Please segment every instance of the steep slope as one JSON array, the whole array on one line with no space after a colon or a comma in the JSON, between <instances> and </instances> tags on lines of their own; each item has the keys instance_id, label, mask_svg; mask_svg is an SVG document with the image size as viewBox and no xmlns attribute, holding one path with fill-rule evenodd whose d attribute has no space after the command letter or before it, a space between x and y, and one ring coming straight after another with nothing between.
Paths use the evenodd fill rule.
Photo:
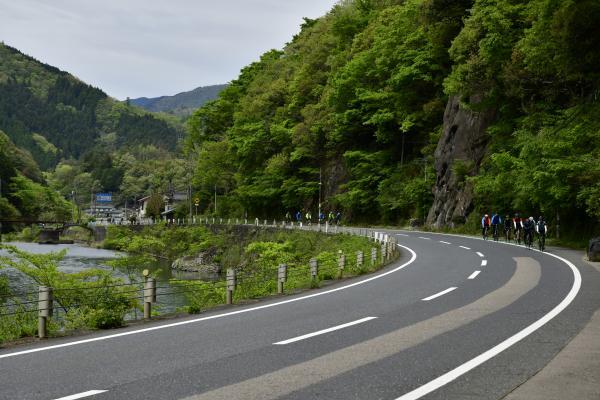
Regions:
<instances>
[{"instance_id":1,"label":"steep slope","mask_svg":"<svg viewBox=\"0 0 600 400\"><path fill-rule=\"evenodd\" d=\"M110 98L103 92L80 81L71 75L54 67L41 63L11 47L0 43L0 127L12 140L18 146L28 150L44 169L51 167L61 158L78 157L93 148L99 140L112 142L118 146L133 144L152 144L173 150L183 133L182 127L175 121L161 119L135 107L128 107Z\"/></svg>"},{"instance_id":2,"label":"steep slope","mask_svg":"<svg viewBox=\"0 0 600 400\"><path fill-rule=\"evenodd\" d=\"M221 205L224 212L272 216L285 214L285 210L310 209L341 210L347 221L376 220L399 222L415 218L440 227L465 222L474 229L482 212L546 214L553 225L556 215L575 221L571 226L574 232L594 229L600 216L600 168L594 160L600 158L599 127L600 56L599 3L592 0L560 2L553 0L518 2L511 0L410 0L348 1L338 3L329 14L316 20L306 20L300 32L284 49L271 51L241 71L239 78L191 117L187 150L199 156L195 182L207 200L215 190L224 195Z\"/></svg>"},{"instance_id":3,"label":"steep slope","mask_svg":"<svg viewBox=\"0 0 600 400\"><path fill-rule=\"evenodd\" d=\"M144 97L129 100L131 105L132 104L153 112L164 112L180 116L188 116L209 101L215 100L219 94L228 85L210 85L212 86L199 87L191 91L184 92L171 96L163 96L155 98L148 98Z\"/></svg>"}]
</instances>

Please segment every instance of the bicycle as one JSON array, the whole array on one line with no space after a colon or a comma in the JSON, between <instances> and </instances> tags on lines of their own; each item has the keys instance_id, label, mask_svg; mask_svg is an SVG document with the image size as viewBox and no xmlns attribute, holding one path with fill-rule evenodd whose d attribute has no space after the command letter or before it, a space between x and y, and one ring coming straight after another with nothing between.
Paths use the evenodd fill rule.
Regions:
<instances>
[{"instance_id":1,"label":"bicycle","mask_svg":"<svg viewBox=\"0 0 600 400\"><path fill-rule=\"evenodd\" d=\"M488 238L488 232L489 228L488 226L484 226L482 230L483 240L487 240Z\"/></svg>"},{"instance_id":2,"label":"bicycle","mask_svg":"<svg viewBox=\"0 0 600 400\"><path fill-rule=\"evenodd\" d=\"M521 229L517 229L515 232L515 243L519 245L521 245L522 235L522 231Z\"/></svg>"},{"instance_id":3,"label":"bicycle","mask_svg":"<svg viewBox=\"0 0 600 400\"><path fill-rule=\"evenodd\" d=\"M510 236L511 234L511 229L508 227L507 226L504 230L505 240L506 243L509 243L511 240Z\"/></svg>"},{"instance_id":4,"label":"bicycle","mask_svg":"<svg viewBox=\"0 0 600 400\"><path fill-rule=\"evenodd\" d=\"M540 233L538 236L538 240L539 250L543 252L545 249L545 234Z\"/></svg>"},{"instance_id":5,"label":"bicycle","mask_svg":"<svg viewBox=\"0 0 600 400\"><path fill-rule=\"evenodd\" d=\"M525 235L525 244L529 250L530 249L531 249L533 245L533 233L531 232L526 232Z\"/></svg>"},{"instance_id":6,"label":"bicycle","mask_svg":"<svg viewBox=\"0 0 600 400\"><path fill-rule=\"evenodd\" d=\"M499 225L495 224L493 226L493 239L494 241L498 241L499 237L499 231L498 226Z\"/></svg>"}]
</instances>

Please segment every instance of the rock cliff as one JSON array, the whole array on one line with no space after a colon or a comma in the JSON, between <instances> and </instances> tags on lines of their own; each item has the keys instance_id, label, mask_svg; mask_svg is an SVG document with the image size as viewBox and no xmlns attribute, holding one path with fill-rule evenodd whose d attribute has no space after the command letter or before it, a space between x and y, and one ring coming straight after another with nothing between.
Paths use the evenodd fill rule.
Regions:
<instances>
[{"instance_id":1,"label":"rock cliff","mask_svg":"<svg viewBox=\"0 0 600 400\"><path fill-rule=\"evenodd\" d=\"M495 110L477 112L461 106L459 97L453 95L448 101L444 115L443 130L435 152L435 160L436 180L433 190L434 200L427 217L427 225L438 228L464 222L472 207L473 190L471 184L467 182L466 177L477 174L486 151L488 140L486 130L495 117ZM476 103L478 99L471 99Z\"/></svg>"}]
</instances>

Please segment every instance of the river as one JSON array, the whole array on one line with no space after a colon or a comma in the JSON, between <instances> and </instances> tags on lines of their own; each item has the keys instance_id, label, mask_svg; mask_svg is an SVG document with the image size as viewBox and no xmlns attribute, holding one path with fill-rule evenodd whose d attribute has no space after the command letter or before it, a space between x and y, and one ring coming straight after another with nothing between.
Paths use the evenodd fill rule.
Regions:
<instances>
[{"instance_id":1,"label":"river","mask_svg":"<svg viewBox=\"0 0 600 400\"><path fill-rule=\"evenodd\" d=\"M135 268L129 271L114 268L106 263L116 259L126 254L114 251L87 247L75 244L44 245L33 243L15 242L3 243L12 245L23 251L35 254L47 254L51 252L56 252L66 249L66 256L59 262L59 270L69 273L93 268L110 271L113 276L120 278L127 282L131 281L130 275L138 276L141 281L142 268ZM180 289L170 284L169 279L175 278L184 280L189 279L199 279L196 274L170 270L169 264L165 262L157 262L149 267L159 282L157 291L158 299L158 304L160 311L166 313L175 311L185 304L184 294L176 293ZM29 278L20 272L12 268L0 269L0 275L8 276L10 289L15 293L28 293L37 291L37 285ZM0 249L0 256L9 255L5 250Z\"/></svg>"}]
</instances>

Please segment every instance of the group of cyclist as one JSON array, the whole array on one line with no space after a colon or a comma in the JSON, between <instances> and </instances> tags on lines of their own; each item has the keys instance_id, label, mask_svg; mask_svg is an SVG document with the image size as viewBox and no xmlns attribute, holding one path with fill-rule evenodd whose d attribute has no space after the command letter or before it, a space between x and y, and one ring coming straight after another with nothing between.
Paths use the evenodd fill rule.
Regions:
<instances>
[{"instance_id":1,"label":"group of cyclist","mask_svg":"<svg viewBox=\"0 0 600 400\"><path fill-rule=\"evenodd\" d=\"M493 213L491 218L488 214L484 215L481 221L483 239L487 241L490 228L492 231L492 237L497 242L500 232L500 230L503 226L505 239L507 242L511 241L511 236L514 231L514 239L517 244L523 243L529 248L533 247L534 235L537 234L539 247L540 251L544 251L545 247L545 241L548 230L548 226L543 216L540 216L536 222L533 217L525 218L521 218L517 212L512 219L507 214L503 219L499 214Z\"/></svg>"},{"instance_id":2,"label":"group of cyclist","mask_svg":"<svg viewBox=\"0 0 600 400\"><path fill-rule=\"evenodd\" d=\"M337 211L330 211L327 216L322 212L318 214L318 221L321 225L325 223L325 218L327 217L327 220L330 225L334 224L339 225L341 220L341 212ZM307 225L311 225L313 219L312 214L310 210L304 214L299 210L294 213L293 217L298 224L302 224L304 221ZM288 211L285 216L286 223L290 223L292 219L292 214Z\"/></svg>"}]
</instances>

